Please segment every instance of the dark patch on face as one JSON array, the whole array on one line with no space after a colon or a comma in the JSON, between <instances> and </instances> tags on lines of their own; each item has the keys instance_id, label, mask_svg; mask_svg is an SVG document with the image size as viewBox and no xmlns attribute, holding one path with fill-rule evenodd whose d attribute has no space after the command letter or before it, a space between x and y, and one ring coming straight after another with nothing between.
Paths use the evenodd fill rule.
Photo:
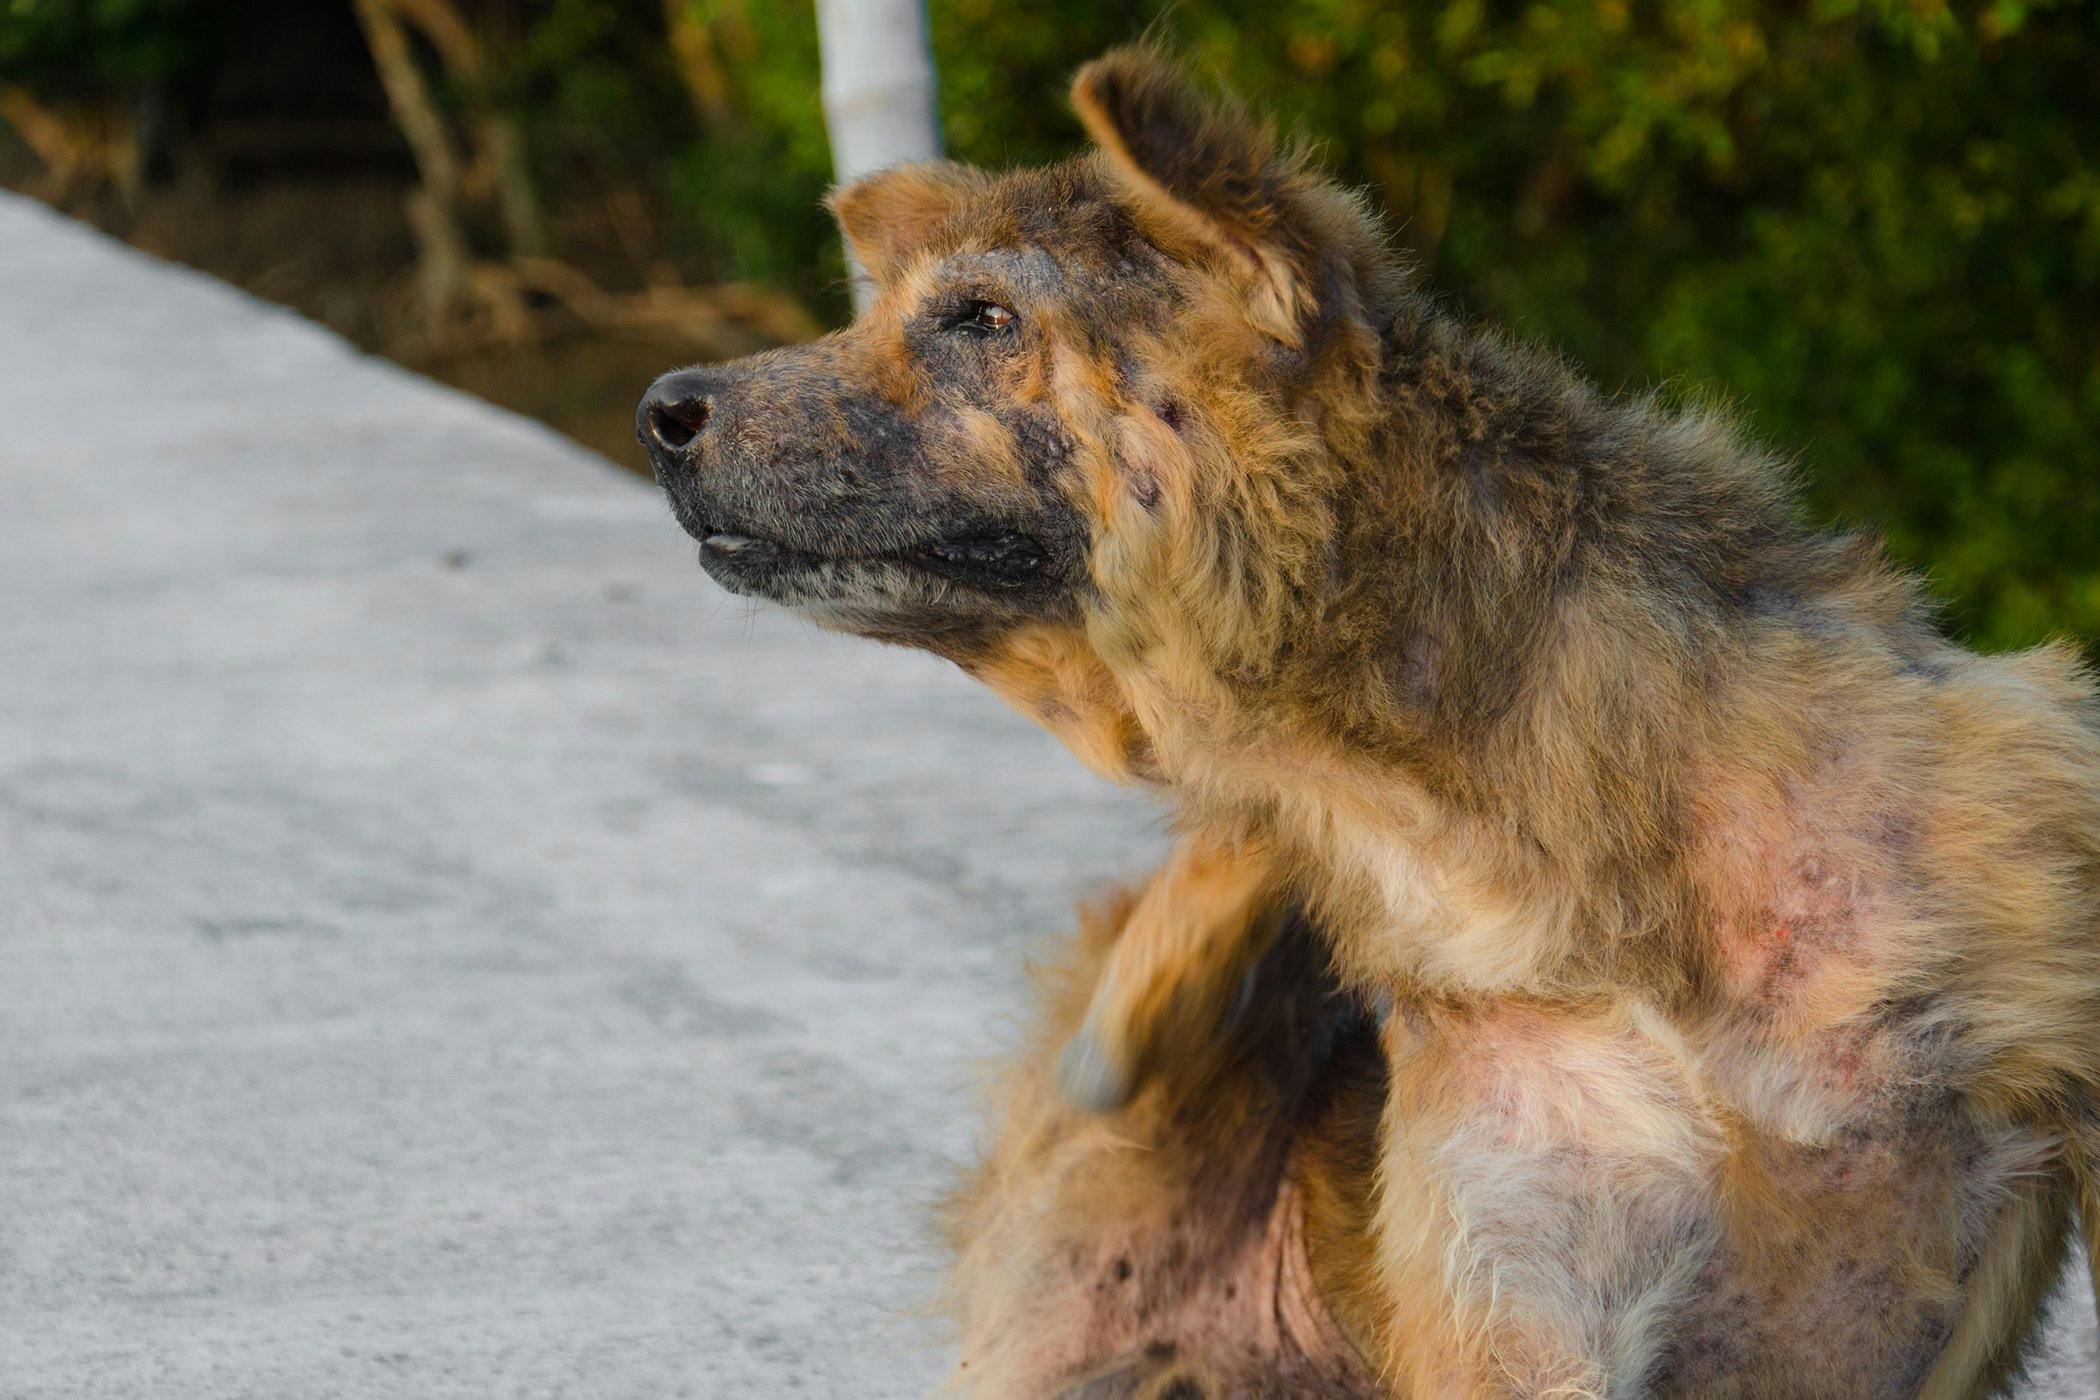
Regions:
<instances>
[{"instance_id":1,"label":"dark patch on face","mask_svg":"<svg viewBox=\"0 0 2100 1400\"><path fill-rule=\"evenodd\" d=\"M1115 1260L1113 1267L1114 1278L1119 1282L1127 1281L1130 1277L1132 1272L1131 1264L1127 1257L1120 1257Z\"/></svg>"},{"instance_id":2,"label":"dark patch on face","mask_svg":"<svg viewBox=\"0 0 2100 1400\"><path fill-rule=\"evenodd\" d=\"M1000 413L999 420L1009 433L1030 485L1040 491L1054 490L1060 483L1071 462L1074 446L1070 433L1049 409L1031 408Z\"/></svg>"},{"instance_id":3,"label":"dark patch on face","mask_svg":"<svg viewBox=\"0 0 2100 1400\"><path fill-rule=\"evenodd\" d=\"M1126 346L1117 345L1110 358L1116 373L1118 386L1124 394L1134 400L1141 400L1146 392L1145 385L1145 371L1135 354Z\"/></svg>"},{"instance_id":4,"label":"dark patch on face","mask_svg":"<svg viewBox=\"0 0 2100 1400\"><path fill-rule=\"evenodd\" d=\"M1155 509L1158 503L1160 491L1156 476L1149 471L1138 470L1131 473L1130 488L1133 496L1143 508L1149 511Z\"/></svg>"}]
</instances>

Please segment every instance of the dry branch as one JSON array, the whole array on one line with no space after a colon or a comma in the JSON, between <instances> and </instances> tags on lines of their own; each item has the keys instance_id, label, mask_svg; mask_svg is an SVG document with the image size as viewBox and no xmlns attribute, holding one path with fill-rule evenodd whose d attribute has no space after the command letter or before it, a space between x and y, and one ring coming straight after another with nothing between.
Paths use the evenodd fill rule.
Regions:
<instances>
[{"instance_id":1,"label":"dry branch","mask_svg":"<svg viewBox=\"0 0 2100 1400\"><path fill-rule=\"evenodd\" d=\"M472 256L463 214L470 199L492 199L502 220L511 256L532 256L544 251L544 230L521 143L511 120L478 97L486 67L481 45L449 0L355 0L355 8L395 120L419 169L420 189L409 199L408 216L417 241L425 333L433 342L456 338L462 323L485 317L499 337L527 335L530 311ZM456 139L417 60L410 37L410 27L428 43L449 77L481 107L471 122L472 148Z\"/></svg>"},{"instance_id":2,"label":"dry branch","mask_svg":"<svg viewBox=\"0 0 2100 1400\"><path fill-rule=\"evenodd\" d=\"M43 167L60 199L84 181L114 187L127 204L135 204L142 184L143 156L136 125L120 107L108 103L75 108L47 105L19 85L0 85L0 120L8 124Z\"/></svg>"}]
</instances>

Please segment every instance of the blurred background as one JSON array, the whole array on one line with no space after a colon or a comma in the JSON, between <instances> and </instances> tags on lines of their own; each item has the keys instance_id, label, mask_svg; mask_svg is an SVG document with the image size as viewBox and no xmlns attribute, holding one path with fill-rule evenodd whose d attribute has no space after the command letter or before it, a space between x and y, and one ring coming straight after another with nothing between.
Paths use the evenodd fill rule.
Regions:
<instances>
[{"instance_id":1,"label":"blurred background","mask_svg":"<svg viewBox=\"0 0 2100 1400\"><path fill-rule=\"evenodd\" d=\"M1929 570L1963 633L1990 647L2061 633L2100 646L2100 6L2015 0L1701 0L1670 4L1199 0L930 0L940 122L949 154L993 167L1059 158L1079 139L1063 95L1070 70L1104 46L1152 33L1315 140L1332 166L1389 210L1400 242L1458 305L1564 348L1607 384L1727 400L1760 435L1797 457L1818 515L1881 528L1897 554ZM820 100L817 22L808 0L0 0L0 182L321 320L362 346L545 421L640 471L629 415L638 390L664 368L819 333L848 315L844 271L819 199L833 172Z\"/></svg>"}]
</instances>

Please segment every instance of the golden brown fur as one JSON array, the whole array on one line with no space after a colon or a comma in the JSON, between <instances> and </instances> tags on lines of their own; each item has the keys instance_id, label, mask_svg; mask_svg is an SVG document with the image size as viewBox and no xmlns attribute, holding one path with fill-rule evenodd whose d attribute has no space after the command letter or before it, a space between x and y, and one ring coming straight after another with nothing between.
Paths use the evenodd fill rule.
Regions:
<instances>
[{"instance_id":1,"label":"golden brown fur","mask_svg":"<svg viewBox=\"0 0 2100 1400\"><path fill-rule=\"evenodd\" d=\"M1385 1322L1366 1347L1401 1394L1863 1394L1904 1375L1903 1393L1980 1394L2008 1370L2059 1253L2080 1124L2100 1070L2100 959L2095 958L2100 776L2089 683L2069 650L1975 658L1935 636L1912 584L1860 544L1811 536L1794 523L1783 473L1713 421L1597 402L1553 364L1402 308L1388 334L1378 414L1362 403L1374 347L1341 345L1299 412L1325 429L1310 443L1259 421L1264 399L1203 405L1222 442L1210 461L1181 443L1123 445L1191 520L1113 540L1084 633L1129 708L1096 707L1102 730L1141 730L1150 766L1178 797L1192 839L1283 852L1287 885L1315 902L1349 982L1402 999L1386 1039L1393 1092L1383 1156L1379 1257L1355 1310ZM1095 996L1086 1053L1140 1071L1149 1018L1183 980L1217 986L1234 954L1193 938L1187 915L1138 919ZM1820 1310L1781 1300L1815 1288L1786 1237L1814 1256L1846 1236L1846 1270L1881 1274L1883 1335L1848 1334L1848 1373L1822 1345L1701 1359L1700 1313L1729 1308L1741 1328L1846 1334L1842 1298ZM1344 587L1314 622L1290 609L1299 570L1395 560L1394 537L1437 576L1409 581L1417 632L1397 645L1361 624ZM1323 475L1378 475L1404 523L1351 528ZM1146 372L1190 403L1219 392L1216 376L1159 344ZM1523 440L1525 464L1485 486L1464 476L1467 453L1498 438ZM1249 591L1214 586L1203 568L1230 549L1272 576ZM1578 1219L1600 1233L1566 1238L1573 1260L1525 1261L1530 1241ZM1614 433L1616 481L1554 467ZM1076 97L1096 137L1115 129L1089 70ZM1036 702L993 661L972 665L1026 711ZM1365 642L1399 651L1400 685L1374 684L1393 657L1358 662ZM1250 925L1230 910L1216 928L1229 947ZM1247 268L1211 292L1245 304ZM2006 1159L1965 1182L1962 1171L1987 1151ZM1295 628L1325 632L1299 665Z\"/></svg>"},{"instance_id":2,"label":"golden brown fur","mask_svg":"<svg viewBox=\"0 0 2100 1400\"><path fill-rule=\"evenodd\" d=\"M668 492L717 577L851 631L948 655L1062 738L1096 771L1166 793L1185 844L1124 921L1098 986L1059 1003L1069 1087L1121 1111L1089 1120L1049 1096L1041 1063L1024 1074L962 1232L961 1307L982 1394L1294 1393L1301 1384L1400 1396L1955 1396L1984 1393L2011 1373L2076 1197L2093 1231L2100 1036L2100 730L2090 678L2068 647L1983 658L1942 637L1913 580L1860 540L1807 529L1781 466L1713 415L1602 395L1557 359L1451 317L1388 257L1377 221L1296 152L1147 53L1119 52L1080 73L1073 98L1096 152L1042 172L910 166L839 192L834 205L879 294L855 327L825 341L658 385L643 415ZM1305 914L1352 1005L1384 1012L1374 1051L1289 1053L1306 983L1276 971L1291 909ZM1315 1280L1323 1307L1263 1333L1240 1284L1260 1273ZM1375 1098L1378 1126L1345 1131L1307 1106ZM1318 1311L1349 1337L1363 1371L1341 1368ZM1098 1271L1118 1258L1145 1287L1125 1298ZM1272 1057L1216 1058L1251 1035Z\"/></svg>"},{"instance_id":3,"label":"golden brown fur","mask_svg":"<svg viewBox=\"0 0 2100 1400\"><path fill-rule=\"evenodd\" d=\"M1569 1086L1599 1079L1578 1052L1613 1042L1558 1014L1503 1007L1495 1025L1471 1016L1462 1041L1386 1022L1336 985L1302 916L1268 905L1258 971L1264 994L1207 1024L1169 1020L1152 1071L1124 1107L1104 1115L1073 1106L1054 1069L1112 959L1136 936L1142 891L1091 909L1069 955L1044 978L1045 1020L998 1086L998 1127L989 1151L950 1209L957 1260L949 1291L962 1345L949 1391L996 1396L1176 1397L1437 1395L1462 1391L1449 1358L1405 1348L1422 1375L1378 1380L1375 1359L1394 1314L1378 1246L1378 1167L1392 1118L1448 1142L1454 1135L1447 1104L1420 1097L1447 1075L1399 1074L1413 1101L1388 1107L1389 1059L1456 1053L1462 1070L1540 1087L1589 1152L1653 1160L1672 1134L1665 1122L1636 1133ZM1849 1397L1889 1393L1882 1381L1919 1328L1953 1331L1931 1385L1893 1393L1974 1396L2014 1369L2013 1337L2060 1261L2068 1200L2036 1139L1997 1143L2012 1171L1978 1170L1986 1133L1933 1119L1819 1148L1724 1123L1722 1198L1699 1309L1678 1319L1648 1394L1740 1397ZM1971 1248L1984 1263L1961 1272L1951 1220L1986 1216L1995 1240ZM1406 1320L1427 1339L1450 1294L1437 1283ZM2009 1194L1980 1215L1969 1196L1990 1176L2010 1180ZM1621 1092L1650 1093L1673 1077L1661 1067L1618 1081ZM1428 1217L1435 1187L1411 1190L1409 1216ZM1520 1140L1496 1140L1491 1157L1517 1154ZM1602 1264L1614 1251L1595 1246L1581 1252Z\"/></svg>"}]
</instances>

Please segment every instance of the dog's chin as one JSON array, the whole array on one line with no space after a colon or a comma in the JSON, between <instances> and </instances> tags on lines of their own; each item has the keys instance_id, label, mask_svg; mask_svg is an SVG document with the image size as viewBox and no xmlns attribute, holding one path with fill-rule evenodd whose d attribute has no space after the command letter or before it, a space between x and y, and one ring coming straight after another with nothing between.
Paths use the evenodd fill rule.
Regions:
<instances>
[{"instance_id":1,"label":"dog's chin","mask_svg":"<svg viewBox=\"0 0 2100 1400\"><path fill-rule=\"evenodd\" d=\"M828 556L743 534L715 530L702 538L699 561L712 579L731 592L784 605L829 629L949 655L964 655L1010 625L1057 610L1070 603L1063 585L1043 568L1041 548L1023 536L1009 533L968 536L894 553Z\"/></svg>"},{"instance_id":2,"label":"dog's chin","mask_svg":"<svg viewBox=\"0 0 2100 1400\"><path fill-rule=\"evenodd\" d=\"M774 542L727 532L716 532L703 538L698 556L705 573L728 591L814 612L848 609L921 608L937 600L939 581L894 556L834 557L803 552Z\"/></svg>"}]
</instances>

